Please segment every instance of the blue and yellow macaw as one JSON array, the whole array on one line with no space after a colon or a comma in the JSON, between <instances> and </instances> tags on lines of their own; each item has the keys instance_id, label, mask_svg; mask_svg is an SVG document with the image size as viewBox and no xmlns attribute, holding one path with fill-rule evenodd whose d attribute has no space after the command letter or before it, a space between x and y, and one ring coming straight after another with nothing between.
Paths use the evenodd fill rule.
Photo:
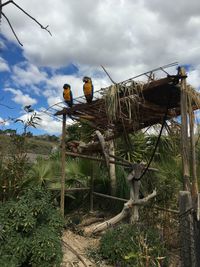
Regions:
<instances>
[{"instance_id":1,"label":"blue and yellow macaw","mask_svg":"<svg viewBox=\"0 0 200 267\"><path fill-rule=\"evenodd\" d=\"M73 103L73 97L71 89L71 86L68 84L64 84L63 89L64 89L63 93L63 97L65 101L66 104L70 107L72 107Z\"/></svg>"},{"instance_id":2,"label":"blue and yellow macaw","mask_svg":"<svg viewBox=\"0 0 200 267\"><path fill-rule=\"evenodd\" d=\"M83 90L87 103L91 103L93 98L93 90L94 90L91 78L90 78L86 76L84 77L83 78L84 85L83 86Z\"/></svg>"}]
</instances>

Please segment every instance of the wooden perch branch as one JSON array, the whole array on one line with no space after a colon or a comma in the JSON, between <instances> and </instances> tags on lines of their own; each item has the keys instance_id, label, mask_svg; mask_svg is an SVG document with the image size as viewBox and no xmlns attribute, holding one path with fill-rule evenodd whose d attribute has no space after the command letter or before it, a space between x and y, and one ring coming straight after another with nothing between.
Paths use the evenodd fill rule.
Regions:
<instances>
[{"instance_id":1,"label":"wooden perch branch","mask_svg":"<svg viewBox=\"0 0 200 267\"><path fill-rule=\"evenodd\" d=\"M99 130L96 130L95 132L98 138L101 145L101 149L102 147L103 154L105 158L107 167L109 168L109 155L108 150L106 146L105 140L103 136Z\"/></svg>"},{"instance_id":2,"label":"wooden perch branch","mask_svg":"<svg viewBox=\"0 0 200 267\"><path fill-rule=\"evenodd\" d=\"M122 220L129 216L130 212L134 205L142 205L147 204L148 201L156 196L156 190L154 190L151 194L146 197L142 199L140 199L135 202L131 199L126 203L125 202L124 207L120 213L114 217L96 226L90 227L84 231L86 232L84 233L91 235L91 234L95 234L103 231L113 226Z\"/></svg>"}]
</instances>

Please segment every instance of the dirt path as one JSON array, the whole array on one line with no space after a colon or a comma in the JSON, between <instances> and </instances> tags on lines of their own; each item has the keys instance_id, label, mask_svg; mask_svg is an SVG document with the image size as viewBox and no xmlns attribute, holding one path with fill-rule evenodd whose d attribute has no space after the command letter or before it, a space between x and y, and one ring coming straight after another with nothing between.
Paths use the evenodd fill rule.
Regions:
<instances>
[{"instance_id":1,"label":"dirt path","mask_svg":"<svg viewBox=\"0 0 200 267\"><path fill-rule=\"evenodd\" d=\"M65 231L62 238L63 240L67 245L64 244L63 247L64 255L63 260L62 267L94 267L98 266L97 264L89 259L86 252L88 248L93 248L97 247L99 242L98 239L94 238L81 236L76 234L69 230ZM76 257L78 256L73 252L66 246L69 245L69 246L77 252L80 257L81 258ZM113 266L106 265L101 263L99 266L103 267L111 267ZM81 260L81 259L85 262L85 266L84 264Z\"/></svg>"}]
</instances>

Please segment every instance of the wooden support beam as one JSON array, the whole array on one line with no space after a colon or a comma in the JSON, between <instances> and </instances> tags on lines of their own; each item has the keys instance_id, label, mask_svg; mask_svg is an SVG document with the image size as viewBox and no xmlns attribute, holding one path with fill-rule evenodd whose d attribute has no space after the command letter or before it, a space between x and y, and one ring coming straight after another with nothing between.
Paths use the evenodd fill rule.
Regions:
<instances>
[{"instance_id":1,"label":"wooden support beam","mask_svg":"<svg viewBox=\"0 0 200 267\"><path fill-rule=\"evenodd\" d=\"M66 161L65 146L66 128L66 114L63 114L62 132L62 137L61 154L61 174L62 172L61 179L61 197L60 204L61 212L64 218L64 209L65 191L65 165Z\"/></svg>"},{"instance_id":2,"label":"wooden support beam","mask_svg":"<svg viewBox=\"0 0 200 267\"><path fill-rule=\"evenodd\" d=\"M66 155L70 156L83 158L92 160L106 163L105 159L99 158L93 156L85 155L77 153L69 152L67 150ZM130 164L125 163L113 160L109 160L109 163L113 163L114 164L123 166L129 168L127 167L132 168L132 165Z\"/></svg>"},{"instance_id":3,"label":"wooden support beam","mask_svg":"<svg viewBox=\"0 0 200 267\"><path fill-rule=\"evenodd\" d=\"M92 172L90 182L90 210L91 214L94 210L93 211L94 201L93 197L94 187L94 165L92 161Z\"/></svg>"},{"instance_id":4,"label":"wooden support beam","mask_svg":"<svg viewBox=\"0 0 200 267\"><path fill-rule=\"evenodd\" d=\"M180 73L183 77L181 80L181 152L182 158L183 178L183 189L187 191L190 191L190 180L189 161L189 152L188 139L189 141L188 134L188 126L187 107L187 93L186 95L187 90L186 77L185 69L183 68L184 67L180 68Z\"/></svg>"},{"instance_id":5,"label":"wooden support beam","mask_svg":"<svg viewBox=\"0 0 200 267\"><path fill-rule=\"evenodd\" d=\"M122 201L123 202L127 202L128 200L129 199L125 199L117 197L104 194L96 192L93 192L93 195L101 197L110 199L115 200Z\"/></svg>"},{"instance_id":6,"label":"wooden support beam","mask_svg":"<svg viewBox=\"0 0 200 267\"><path fill-rule=\"evenodd\" d=\"M104 138L100 131L96 130L95 132L98 138L101 145L102 150L106 164L106 165L109 170L109 155L108 155L109 153L108 148L107 146Z\"/></svg>"},{"instance_id":7,"label":"wooden support beam","mask_svg":"<svg viewBox=\"0 0 200 267\"><path fill-rule=\"evenodd\" d=\"M84 191L88 191L91 189L88 187L83 188L79 187L81 188L77 187L79 188L64 188L64 191L67 192L75 192ZM50 191L60 191L60 189L56 188L49 188Z\"/></svg>"},{"instance_id":8,"label":"wooden support beam","mask_svg":"<svg viewBox=\"0 0 200 267\"><path fill-rule=\"evenodd\" d=\"M194 131L194 113L192 109L192 101L190 97L188 97L188 108L189 116L190 134L190 144L191 152L190 150L191 160L191 176L192 186L191 190L192 198L194 203L197 201L198 191L197 171L196 156L195 142Z\"/></svg>"},{"instance_id":9,"label":"wooden support beam","mask_svg":"<svg viewBox=\"0 0 200 267\"><path fill-rule=\"evenodd\" d=\"M135 163L132 163L126 160L124 160L120 157L114 156L109 154L109 156L114 158L117 159L118 159L118 161L116 160L109 160L109 163L115 164L117 165L124 166L124 167L132 169L133 168L137 165L139 164ZM74 157L78 157L88 159L105 163L105 159L100 158L88 155L66 151L66 155ZM156 168L149 167L148 170L149 171L157 172L159 170Z\"/></svg>"},{"instance_id":10,"label":"wooden support beam","mask_svg":"<svg viewBox=\"0 0 200 267\"><path fill-rule=\"evenodd\" d=\"M195 248L195 238L194 223L194 219L192 209L193 204L192 203L191 193L188 191L180 191L179 194L180 219L180 224L179 222L180 227L180 231L181 257L182 265L180 266L187 267L197 267L196 260L197 252ZM199 239L198 242L199 244Z\"/></svg>"}]
</instances>

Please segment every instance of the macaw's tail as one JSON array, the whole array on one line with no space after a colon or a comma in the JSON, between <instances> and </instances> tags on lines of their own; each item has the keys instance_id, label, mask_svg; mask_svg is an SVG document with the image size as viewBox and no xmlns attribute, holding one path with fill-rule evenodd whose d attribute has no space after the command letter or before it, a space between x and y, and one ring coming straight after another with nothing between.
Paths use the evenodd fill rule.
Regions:
<instances>
[{"instance_id":1,"label":"macaw's tail","mask_svg":"<svg viewBox=\"0 0 200 267\"><path fill-rule=\"evenodd\" d=\"M92 103L93 95L85 95L87 103Z\"/></svg>"},{"instance_id":2,"label":"macaw's tail","mask_svg":"<svg viewBox=\"0 0 200 267\"><path fill-rule=\"evenodd\" d=\"M65 103L69 106L67 107L72 107L73 105L73 101L66 101L65 99Z\"/></svg>"}]
</instances>

